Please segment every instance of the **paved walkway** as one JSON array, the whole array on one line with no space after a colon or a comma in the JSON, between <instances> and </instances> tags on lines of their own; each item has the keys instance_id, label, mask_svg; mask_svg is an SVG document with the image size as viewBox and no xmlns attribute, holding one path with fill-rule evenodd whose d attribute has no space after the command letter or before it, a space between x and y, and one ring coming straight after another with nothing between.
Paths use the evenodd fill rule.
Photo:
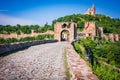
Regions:
<instances>
[{"instance_id":1,"label":"paved walkway","mask_svg":"<svg viewBox=\"0 0 120 80\"><path fill-rule=\"evenodd\" d=\"M70 43L64 42L58 42L56 43L43 44L41 45L33 46L25 50L19 51L17 52L0 59L0 80L65 80L66 78L66 72L64 66L63 58L64 58L63 54L66 46L67 58L68 63L70 70L71 76L71 80L98 80L96 76L93 74L91 69L82 58L79 57L79 56L74 50L71 44Z\"/></svg>"},{"instance_id":2,"label":"paved walkway","mask_svg":"<svg viewBox=\"0 0 120 80\"><path fill-rule=\"evenodd\" d=\"M5 57L0 60L0 80L65 80L66 76L65 74L65 70L63 60L63 55L65 47L65 46L64 42L60 43L62 42L59 42L55 43L43 44L41 45L33 46L25 50L16 52L17 53L14 53Z\"/></svg>"}]
</instances>

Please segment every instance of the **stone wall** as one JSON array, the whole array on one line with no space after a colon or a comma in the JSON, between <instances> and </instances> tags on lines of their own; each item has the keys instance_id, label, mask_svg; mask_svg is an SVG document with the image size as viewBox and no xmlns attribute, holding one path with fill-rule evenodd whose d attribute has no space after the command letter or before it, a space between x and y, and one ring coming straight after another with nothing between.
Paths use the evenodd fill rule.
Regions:
<instances>
[{"instance_id":1,"label":"stone wall","mask_svg":"<svg viewBox=\"0 0 120 80\"><path fill-rule=\"evenodd\" d=\"M92 37L96 36L96 23L94 22L86 22L85 25L83 32L86 34L86 37Z\"/></svg>"},{"instance_id":2,"label":"stone wall","mask_svg":"<svg viewBox=\"0 0 120 80\"><path fill-rule=\"evenodd\" d=\"M21 49L25 49L26 47L30 47L30 46L42 44L49 43L57 42L57 40L43 40L39 41L35 41L31 42L33 41L29 42L18 43L5 45L0 45L0 54L7 53L7 52L16 51Z\"/></svg>"},{"instance_id":3,"label":"stone wall","mask_svg":"<svg viewBox=\"0 0 120 80\"><path fill-rule=\"evenodd\" d=\"M5 39L10 38L14 38L18 39L27 37L31 37L40 35L45 34L54 34L54 32L50 30L47 31L43 33L37 33L32 30L32 33L30 34L26 34L22 33L19 35L15 33L9 34L0 34L0 38L4 38Z\"/></svg>"},{"instance_id":4,"label":"stone wall","mask_svg":"<svg viewBox=\"0 0 120 80\"><path fill-rule=\"evenodd\" d=\"M108 35L108 37L111 42L118 41L119 41L119 34L115 34L111 33Z\"/></svg>"},{"instance_id":5,"label":"stone wall","mask_svg":"<svg viewBox=\"0 0 120 80\"><path fill-rule=\"evenodd\" d=\"M77 24L73 22L56 22L54 25L54 39L58 39L56 40L61 41L61 32L64 31L64 30L69 32L69 40L70 42L74 40L76 37L77 31L76 33Z\"/></svg>"}]
</instances>

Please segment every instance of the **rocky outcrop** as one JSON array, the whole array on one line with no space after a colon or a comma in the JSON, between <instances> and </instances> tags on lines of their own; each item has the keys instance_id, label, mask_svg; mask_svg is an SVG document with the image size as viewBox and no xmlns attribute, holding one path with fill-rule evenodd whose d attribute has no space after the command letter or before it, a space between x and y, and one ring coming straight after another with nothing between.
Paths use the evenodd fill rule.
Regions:
<instances>
[{"instance_id":1,"label":"rocky outcrop","mask_svg":"<svg viewBox=\"0 0 120 80\"><path fill-rule=\"evenodd\" d=\"M50 43L57 42L57 40L42 40L40 41L35 41L27 42L17 43L5 45L0 45L0 55L5 53L18 50L23 49L27 47L29 47L35 45L41 44Z\"/></svg>"}]
</instances>

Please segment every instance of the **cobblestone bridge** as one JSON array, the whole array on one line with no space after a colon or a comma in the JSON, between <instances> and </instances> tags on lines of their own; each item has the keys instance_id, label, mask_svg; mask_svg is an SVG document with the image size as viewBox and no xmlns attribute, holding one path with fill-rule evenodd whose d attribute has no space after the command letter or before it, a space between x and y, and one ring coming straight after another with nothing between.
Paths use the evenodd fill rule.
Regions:
<instances>
[{"instance_id":1,"label":"cobblestone bridge","mask_svg":"<svg viewBox=\"0 0 120 80\"><path fill-rule=\"evenodd\" d=\"M85 62L78 56L75 55L77 55L70 44L71 43L63 42L59 42L55 43L51 43L34 46L32 46L27 49L13 53L12 54L7 56L0 59L0 80L66 80L66 70L64 66L64 54L66 48L67 54L67 58L71 75L71 80L87 80L85 79L92 80L97 80L96 76L93 74L92 73L91 69L87 66Z\"/></svg>"}]
</instances>

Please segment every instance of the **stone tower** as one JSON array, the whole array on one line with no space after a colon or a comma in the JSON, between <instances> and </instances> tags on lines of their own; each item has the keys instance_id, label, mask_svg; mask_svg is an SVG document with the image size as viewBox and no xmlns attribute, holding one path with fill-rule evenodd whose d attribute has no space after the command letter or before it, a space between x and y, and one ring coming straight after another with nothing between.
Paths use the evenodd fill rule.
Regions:
<instances>
[{"instance_id":1,"label":"stone tower","mask_svg":"<svg viewBox=\"0 0 120 80\"><path fill-rule=\"evenodd\" d=\"M91 10L91 15L95 15L96 11L94 4L93 3Z\"/></svg>"},{"instance_id":2,"label":"stone tower","mask_svg":"<svg viewBox=\"0 0 120 80\"><path fill-rule=\"evenodd\" d=\"M93 17L96 13L96 10L94 5L93 3L92 8L89 8L87 12L84 14L93 15Z\"/></svg>"},{"instance_id":3,"label":"stone tower","mask_svg":"<svg viewBox=\"0 0 120 80\"><path fill-rule=\"evenodd\" d=\"M86 35L86 37L95 37L96 35L96 23L94 22L86 22L85 24L84 31L83 31Z\"/></svg>"},{"instance_id":4,"label":"stone tower","mask_svg":"<svg viewBox=\"0 0 120 80\"><path fill-rule=\"evenodd\" d=\"M54 25L54 39L58 40L59 41L68 41L72 42L75 38L76 40L77 33L77 29L76 31L77 27L77 24L73 22L56 22Z\"/></svg>"},{"instance_id":5,"label":"stone tower","mask_svg":"<svg viewBox=\"0 0 120 80\"><path fill-rule=\"evenodd\" d=\"M91 9L89 8L85 14L91 15Z\"/></svg>"}]
</instances>

